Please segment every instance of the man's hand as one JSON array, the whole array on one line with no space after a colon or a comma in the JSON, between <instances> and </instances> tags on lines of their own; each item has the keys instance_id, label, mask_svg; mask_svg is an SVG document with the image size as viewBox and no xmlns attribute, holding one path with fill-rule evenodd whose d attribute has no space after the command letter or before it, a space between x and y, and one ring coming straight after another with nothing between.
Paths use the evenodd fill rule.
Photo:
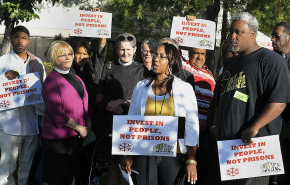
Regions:
<instances>
[{"instance_id":1,"label":"man's hand","mask_svg":"<svg viewBox=\"0 0 290 185\"><path fill-rule=\"evenodd\" d=\"M10 70L6 72L5 71L5 76L8 80L12 80L16 78L16 77L19 78L20 76L18 72L16 71Z\"/></svg>"},{"instance_id":2,"label":"man's hand","mask_svg":"<svg viewBox=\"0 0 290 185\"><path fill-rule=\"evenodd\" d=\"M186 15L186 20L189 21L193 21L197 18L194 16L190 15Z\"/></svg>"},{"instance_id":3,"label":"man's hand","mask_svg":"<svg viewBox=\"0 0 290 185\"><path fill-rule=\"evenodd\" d=\"M123 111L122 107L120 106L118 106L118 107L114 109L114 113L118 115L122 115Z\"/></svg>"},{"instance_id":4,"label":"man's hand","mask_svg":"<svg viewBox=\"0 0 290 185\"><path fill-rule=\"evenodd\" d=\"M258 133L259 129L255 128L254 126L250 126L250 127L243 131L241 135L241 140L246 144L252 144L254 141L251 139Z\"/></svg>"},{"instance_id":5,"label":"man's hand","mask_svg":"<svg viewBox=\"0 0 290 185\"><path fill-rule=\"evenodd\" d=\"M100 12L100 9L98 8L93 8L89 11L94 12Z\"/></svg>"}]
</instances>

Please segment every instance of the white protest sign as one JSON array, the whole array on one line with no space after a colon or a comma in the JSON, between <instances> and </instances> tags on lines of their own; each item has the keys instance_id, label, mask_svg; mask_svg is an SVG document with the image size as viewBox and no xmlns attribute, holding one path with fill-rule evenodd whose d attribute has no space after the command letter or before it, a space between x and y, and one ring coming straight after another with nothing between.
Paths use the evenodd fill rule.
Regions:
<instances>
[{"instance_id":1,"label":"white protest sign","mask_svg":"<svg viewBox=\"0 0 290 185\"><path fill-rule=\"evenodd\" d=\"M77 10L72 14L71 15L70 32L70 36L88 37L107 38L111 38L112 17L112 13L98 12L94 12Z\"/></svg>"},{"instance_id":2,"label":"white protest sign","mask_svg":"<svg viewBox=\"0 0 290 185\"><path fill-rule=\"evenodd\" d=\"M222 181L254 177L265 176L271 175L284 174L284 170L280 147L279 138L278 134L273 136L269 136L263 137L253 138L254 143L249 145L245 145L240 139L223 141L218 141L218 147L220 163L220 167L221 177Z\"/></svg>"},{"instance_id":3,"label":"white protest sign","mask_svg":"<svg viewBox=\"0 0 290 185\"><path fill-rule=\"evenodd\" d=\"M193 47L211 50L214 50L216 28L216 26L215 22L207 20L199 19L197 19L193 21L187 21L185 17L173 17L170 38L172 38L176 40L180 46L184 46Z\"/></svg>"},{"instance_id":4,"label":"white protest sign","mask_svg":"<svg viewBox=\"0 0 290 185\"><path fill-rule=\"evenodd\" d=\"M175 157L177 149L177 139L178 121L178 117L164 116L118 116L114 115L113 122L112 155L135 155L158 156L168 156Z\"/></svg>"},{"instance_id":5,"label":"white protest sign","mask_svg":"<svg viewBox=\"0 0 290 185\"><path fill-rule=\"evenodd\" d=\"M41 103L43 102L43 99L41 95L41 90L42 86L39 78L39 74L40 73L37 72L28 74L22 75L21 74L19 79L17 78L13 80L8 80L5 78L1 79L0 88L0 111L6 110L14 108L19 107Z\"/></svg>"}]
</instances>

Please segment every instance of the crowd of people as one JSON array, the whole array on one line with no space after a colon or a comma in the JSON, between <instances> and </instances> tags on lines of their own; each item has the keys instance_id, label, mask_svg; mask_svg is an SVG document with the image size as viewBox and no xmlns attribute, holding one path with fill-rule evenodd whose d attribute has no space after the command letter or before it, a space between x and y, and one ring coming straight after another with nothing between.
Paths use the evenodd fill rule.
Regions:
<instances>
[{"instance_id":1,"label":"crowd of people","mask_svg":"<svg viewBox=\"0 0 290 185\"><path fill-rule=\"evenodd\" d=\"M108 172L107 185L124 185L129 183L123 178L118 165L132 176L134 183L138 185L179 185L188 184L211 185L267 185L274 184L283 185L290 184L290 149L290 105L290 73L290 23L286 22L278 23L273 30L272 35L273 51L261 47L255 42L259 26L257 19L249 13L241 12L232 16L229 39L222 42L220 55L223 67L216 78L205 64L206 58L206 49L198 48L188 48L189 61L183 58L177 42L170 38L164 38L159 41L149 38L144 40L141 45L142 62L133 60L137 52L136 39L132 33L122 33L116 37L115 42L118 59L114 61L105 61L107 49L107 39L99 39L95 51L88 40L78 39L71 45L64 41L55 41L48 47L47 58L55 68L46 76L41 60L26 50L30 40L29 30L23 26L18 26L12 29L11 34L12 51L0 58L0 77L12 80L24 74L38 72L42 86L43 103L0 111L0 185L16 185L13 174L17 170L17 161L19 161L17 185L34 184L28 177L33 159L41 140L42 154L41 176L43 185L93 185L102 172ZM114 115L174 116L185 118L184 143L187 148L187 153L182 153L178 147L176 157L119 156L111 154L112 138L108 137L112 132ZM272 177L266 176L225 181L221 181L217 145L217 141L223 140L240 139L246 144L251 144L253 137L280 135L285 174ZM83 139L89 136L94 133L97 141L83 147ZM243 93L243 100L236 97L235 93ZM194 17L187 15L187 21L194 21ZM131 174L131 167L140 174Z\"/></svg>"}]
</instances>

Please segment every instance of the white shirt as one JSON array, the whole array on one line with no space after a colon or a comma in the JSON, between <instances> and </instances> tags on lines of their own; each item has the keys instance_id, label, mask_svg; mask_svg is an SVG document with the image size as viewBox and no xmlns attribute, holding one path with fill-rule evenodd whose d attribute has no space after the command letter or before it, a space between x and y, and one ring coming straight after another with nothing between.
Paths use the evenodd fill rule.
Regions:
<instances>
[{"instance_id":1,"label":"white shirt","mask_svg":"<svg viewBox=\"0 0 290 185\"><path fill-rule=\"evenodd\" d=\"M199 138L199 126L198 113L196 97L192 87L189 83L184 82L180 79L175 76L173 81L172 88L174 104L174 116L181 117L186 117L185 126L185 145L190 146L194 146L198 144ZM146 102L148 95L151 89L150 87L147 87L148 79L146 79L141 81L136 85L132 95L131 102L128 115L144 115Z\"/></svg>"},{"instance_id":2,"label":"white shirt","mask_svg":"<svg viewBox=\"0 0 290 185\"><path fill-rule=\"evenodd\" d=\"M0 128L4 133L12 135L35 135L39 133L38 128L38 117L35 111L35 106L33 105L26 106L7 110L0 111ZM28 64L29 62L29 57L24 62L12 49L11 52L0 57L0 79L5 77L5 72L11 70L15 70L21 75L30 73L30 68ZM43 80L46 76L43 64ZM37 59L42 65L42 61L38 58ZM1 101L3 99L0 99L0 103Z\"/></svg>"}]
</instances>

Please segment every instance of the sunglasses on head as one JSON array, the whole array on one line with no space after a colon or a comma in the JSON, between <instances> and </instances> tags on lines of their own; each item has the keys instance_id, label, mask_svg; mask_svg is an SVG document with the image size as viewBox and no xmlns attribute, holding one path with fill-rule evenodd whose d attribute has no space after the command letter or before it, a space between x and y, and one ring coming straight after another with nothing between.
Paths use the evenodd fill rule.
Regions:
<instances>
[{"instance_id":1,"label":"sunglasses on head","mask_svg":"<svg viewBox=\"0 0 290 185\"><path fill-rule=\"evenodd\" d=\"M123 36L119 36L118 40L121 41L127 40L131 42L133 40L135 39L131 36L126 36L128 37Z\"/></svg>"}]
</instances>

